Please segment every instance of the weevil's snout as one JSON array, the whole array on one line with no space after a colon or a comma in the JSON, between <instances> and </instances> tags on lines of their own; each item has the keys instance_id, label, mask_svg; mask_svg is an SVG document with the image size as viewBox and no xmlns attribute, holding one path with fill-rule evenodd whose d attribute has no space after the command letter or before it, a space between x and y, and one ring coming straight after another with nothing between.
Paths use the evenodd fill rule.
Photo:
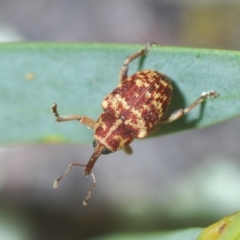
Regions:
<instances>
[{"instance_id":1,"label":"weevil's snout","mask_svg":"<svg viewBox=\"0 0 240 240\"><path fill-rule=\"evenodd\" d=\"M95 150L86 166L84 170L84 173L87 177L91 172L92 170L94 165L98 158L101 154L101 149L99 148L97 149L95 149Z\"/></svg>"},{"instance_id":2,"label":"weevil's snout","mask_svg":"<svg viewBox=\"0 0 240 240\"><path fill-rule=\"evenodd\" d=\"M111 153L111 151L95 140L93 142L94 152L91 157L85 168L84 173L87 177L90 174L93 168L95 163L101 154L106 154Z\"/></svg>"}]
</instances>

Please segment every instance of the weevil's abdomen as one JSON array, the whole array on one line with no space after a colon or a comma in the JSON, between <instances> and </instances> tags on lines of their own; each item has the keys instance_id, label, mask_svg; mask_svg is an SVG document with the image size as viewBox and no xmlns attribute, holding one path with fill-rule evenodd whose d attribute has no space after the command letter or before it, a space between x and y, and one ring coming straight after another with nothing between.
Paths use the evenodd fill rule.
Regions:
<instances>
[{"instance_id":1,"label":"weevil's abdomen","mask_svg":"<svg viewBox=\"0 0 240 240\"><path fill-rule=\"evenodd\" d=\"M172 85L170 80L164 75L156 71L150 70L144 70L138 72L122 81L112 93L105 97L102 103L103 110L113 113L117 118L122 120L125 124L130 126L135 129L137 133L135 137L138 138L142 138L146 136L152 129L165 113L171 101L172 93Z\"/></svg>"}]
</instances>

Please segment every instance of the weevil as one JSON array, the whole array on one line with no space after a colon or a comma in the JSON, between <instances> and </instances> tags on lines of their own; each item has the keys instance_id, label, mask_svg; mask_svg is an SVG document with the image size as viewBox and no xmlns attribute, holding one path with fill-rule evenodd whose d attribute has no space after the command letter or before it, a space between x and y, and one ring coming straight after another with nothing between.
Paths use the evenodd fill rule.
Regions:
<instances>
[{"instance_id":1,"label":"weevil","mask_svg":"<svg viewBox=\"0 0 240 240\"><path fill-rule=\"evenodd\" d=\"M173 87L169 78L162 73L152 70L142 70L137 72L131 76L127 76L129 65L132 61L147 54L153 43L147 43L143 49L132 55L127 58L120 70L119 77L120 84L108 95L103 99L102 104L103 112L96 121L88 117L76 115L62 116L58 114L56 102L52 105L52 110L57 122L76 120L94 130L93 145L94 151L88 163L87 164L71 163L68 167L65 173L55 180L53 187L58 187L60 181L69 171L72 166L80 166L85 167L84 174L87 176L91 174L93 179L93 183L83 203L85 206L90 201L92 189L96 186L96 180L92 170L95 163L101 154L108 154L123 149L128 153L132 152L130 144L135 138L139 139L144 138L157 129L160 124L173 122L190 111L197 105L198 105L208 98L215 98L218 94L213 90L207 92L203 92L192 104L185 108L177 110L166 117L166 112L170 104L172 97Z\"/></svg>"}]
</instances>

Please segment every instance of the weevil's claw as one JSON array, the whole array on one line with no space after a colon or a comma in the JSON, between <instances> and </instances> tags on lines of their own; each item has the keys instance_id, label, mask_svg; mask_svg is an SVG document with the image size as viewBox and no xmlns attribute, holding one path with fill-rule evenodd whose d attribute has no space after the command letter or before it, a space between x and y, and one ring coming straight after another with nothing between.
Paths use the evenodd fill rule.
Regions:
<instances>
[{"instance_id":1,"label":"weevil's claw","mask_svg":"<svg viewBox=\"0 0 240 240\"><path fill-rule=\"evenodd\" d=\"M150 49L151 47L156 45L156 43L151 41L152 42L148 42L145 46L145 49L142 50L144 55L146 55Z\"/></svg>"},{"instance_id":2,"label":"weevil's claw","mask_svg":"<svg viewBox=\"0 0 240 240\"><path fill-rule=\"evenodd\" d=\"M153 41L151 41L147 44L149 47L149 48L153 46L157 45L157 43Z\"/></svg>"},{"instance_id":3,"label":"weevil's claw","mask_svg":"<svg viewBox=\"0 0 240 240\"><path fill-rule=\"evenodd\" d=\"M57 111L57 105L55 102L52 106L51 110L54 115L56 118L60 116L59 115Z\"/></svg>"},{"instance_id":4,"label":"weevil's claw","mask_svg":"<svg viewBox=\"0 0 240 240\"><path fill-rule=\"evenodd\" d=\"M220 95L216 92L217 91L212 90L208 92L203 92L201 95L201 97L205 99L206 98L215 98Z\"/></svg>"},{"instance_id":5,"label":"weevil's claw","mask_svg":"<svg viewBox=\"0 0 240 240\"><path fill-rule=\"evenodd\" d=\"M212 90L209 92L209 96L212 98L215 98L219 96L219 95L216 91Z\"/></svg>"}]
</instances>

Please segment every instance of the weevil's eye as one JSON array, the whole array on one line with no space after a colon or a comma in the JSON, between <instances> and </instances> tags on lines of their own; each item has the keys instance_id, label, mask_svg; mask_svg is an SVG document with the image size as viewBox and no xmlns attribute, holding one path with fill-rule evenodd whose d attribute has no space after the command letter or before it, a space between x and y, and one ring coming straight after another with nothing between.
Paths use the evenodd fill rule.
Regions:
<instances>
[{"instance_id":1,"label":"weevil's eye","mask_svg":"<svg viewBox=\"0 0 240 240\"><path fill-rule=\"evenodd\" d=\"M108 149L109 148L104 148L101 150L101 154L108 154L113 152ZM95 149L98 145L98 142L95 140L93 140L93 146Z\"/></svg>"},{"instance_id":2,"label":"weevil's eye","mask_svg":"<svg viewBox=\"0 0 240 240\"><path fill-rule=\"evenodd\" d=\"M103 148L101 152L101 154L108 154L113 152L106 148Z\"/></svg>"},{"instance_id":3,"label":"weevil's eye","mask_svg":"<svg viewBox=\"0 0 240 240\"><path fill-rule=\"evenodd\" d=\"M96 148L97 147L97 143L94 139L93 141L93 147Z\"/></svg>"}]
</instances>

